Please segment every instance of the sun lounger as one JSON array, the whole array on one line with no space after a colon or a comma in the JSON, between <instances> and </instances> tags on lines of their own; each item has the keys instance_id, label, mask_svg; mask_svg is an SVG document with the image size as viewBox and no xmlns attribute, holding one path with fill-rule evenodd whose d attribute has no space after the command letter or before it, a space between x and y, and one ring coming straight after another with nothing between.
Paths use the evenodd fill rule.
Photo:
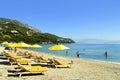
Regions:
<instances>
[{"instance_id":1,"label":"sun lounger","mask_svg":"<svg viewBox=\"0 0 120 80\"><path fill-rule=\"evenodd\" d=\"M6 55L8 57L13 57L17 59L18 58L22 58L22 56L17 56L17 55L13 53L8 51L4 51L4 55Z\"/></svg>"},{"instance_id":2,"label":"sun lounger","mask_svg":"<svg viewBox=\"0 0 120 80\"><path fill-rule=\"evenodd\" d=\"M22 65L19 63L16 64L20 67L17 71L17 69L15 70L8 70L9 73L8 76L12 76L17 75L22 76L24 74L40 74L41 73L42 74L47 71L47 69L43 67L39 66L32 66L26 65ZM11 72L13 73L10 73Z\"/></svg>"},{"instance_id":3,"label":"sun lounger","mask_svg":"<svg viewBox=\"0 0 120 80\"><path fill-rule=\"evenodd\" d=\"M56 68L70 68L72 66L69 64L64 62L54 59L52 60L55 65Z\"/></svg>"},{"instance_id":4,"label":"sun lounger","mask_svg":"<svg viewBox=\"0 0 120 80\"><path fill-rule=\"evenodd\" d=\"M29 52L28 55L32 58L36 58L37 55L31 52Z\"/></svg>"},{"instance_id":5,"label":"sun lounger","mask_svg":"<svg viewBox=\"0 0 120 80\"><path fill-rule=\"evenodd\" d=\"M9 60L13 57L15 58L13 59L18 59L22 58L22 56L18 56L15 54L8 51L4 51L4 54L7 58Z\"/></svg>"},{"instance_id":6,"label":"sun lounger","mask_svg":"<svg viewBox=\"0 0 120 80\"><path fill-rule=\"evenodd\" d=\"M13 62L11 61L10 60L11 65L18 62L22 64L28 64L32 62L32 60L30 59L24 58L16 59L12 58L10 59L14 61Z\"/></svg>"},{"instance_id":7,"label":"sun lounger","mask_svg":"<svg viewBox=\"0 0 120 80\"><path fill-rule=\"evenodd\" d=\"M9 59L11 65L16 64L16 62L18 62L22 64L27 64L33 61L31 59L23 58L22 56L18 56L13 53L9 52L5 52L5 55L6 53L8 57L9 56L8 60Z\"/></svg>"},{"instance_id":8,"label":"sun lounger","mask_svg":"<svg viewBox=\"0 0 120 80\"><path fill-rule=\"evenodd\" d=\"M7 59L9 58L5 56L3 52L0 52L0 59Z\"/></svg>"},{"instance_id":9,"label":"sun lounger","mask_svg":"<svg viewBox=\"0 0 120 80\"><path fill-rule=\"evenodd\" d=\"M48 62L50 62L49 58L47 58L40 56L36 56L36 60L40 62L50 63Z\"/></svg>"},{"instance_id":10,"label":"sun lounger","mask_svg":"<svg viewBox=\"0 0 120 80\"><path fill-rule=\"evenodd\" d=\"M0 56L4 56L3 52L0 52Z\"/></svg>"},{"instance_id":11,"label":"sun lounger","mask_svg":"<svg viewBox=\"0 0 120 80\"><path fill-rule=\"evenodd\" d=\"M24 51L19 51L18 50L17 55L25 57L30 57L26 55L28 55L28 51L22 52Z\"/></svg>"},{"instance_id":12,"label":"sun lounger","mask_svg":"<svg viewBox=\"0 0 120 80\"><path fill-rule=\"evenodd\" d=\"M62 61L56 60L57 59L52 59L48 58L49 62L48 62L45 64L41 64L39 65L45 66L58 68L70 68L71 66L71 65Z\"/></svg>"}]
</instances>

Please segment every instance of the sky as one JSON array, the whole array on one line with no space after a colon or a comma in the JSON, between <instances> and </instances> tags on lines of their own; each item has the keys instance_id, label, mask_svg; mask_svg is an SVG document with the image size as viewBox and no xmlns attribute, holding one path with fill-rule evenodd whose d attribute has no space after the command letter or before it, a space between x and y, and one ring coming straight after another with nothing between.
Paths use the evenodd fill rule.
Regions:
<instances>
[{"instance_id":1,"label":"sky","mask_svg":"<svg viewBox=\"0 0 120 80\"><path fill-rule=\"evenodd\" d=\"M93 39L112 40L120 40L120 0L0 0L0 17L5 18L13 19L16 20L32 25L44 33L49 33L54 34L61 37L70 38L76 41L82 40L85 39Z\"/></svg>"}]
</instances>

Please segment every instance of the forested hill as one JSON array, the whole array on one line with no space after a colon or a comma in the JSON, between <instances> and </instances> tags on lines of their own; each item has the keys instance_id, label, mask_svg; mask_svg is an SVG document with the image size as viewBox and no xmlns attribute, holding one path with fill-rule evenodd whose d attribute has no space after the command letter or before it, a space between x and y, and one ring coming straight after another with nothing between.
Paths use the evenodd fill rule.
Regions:
<instances>
[{"instance_id":1,"label":"forested hill","mask_svg":"<svg viewBox=\"0 0 120 80\"><path fill-rule=\"evenodd\" d=\"M57 42L64 43L74 43L74 42L73 40L68 38L64 38L48 33L43 33L39 30L35 29L35 27L33 26L28 25L30 24L25 24L20 22L16 20L13 20L4 18L0 18L0 42L8 41L9 42L20 42L22 41L28 43L39 43L43 44L54 43L59 43Z\"/></svg>"}]
</instances>

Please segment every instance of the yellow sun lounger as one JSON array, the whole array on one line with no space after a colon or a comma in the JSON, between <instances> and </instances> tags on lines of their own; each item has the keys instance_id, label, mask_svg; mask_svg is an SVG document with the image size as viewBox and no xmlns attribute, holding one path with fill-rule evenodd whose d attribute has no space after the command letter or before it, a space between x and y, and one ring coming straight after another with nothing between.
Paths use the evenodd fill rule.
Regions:
<instances>
[{"instance_id":1,"label":"yellow sun lounger","mask_svg":"<svg viewBox=\"0 0 120 80\"><path fill-rule=\"evenodd\" d=\"M40 66L34 66L26 65L22 65L19 63L17 63L19 67L20 67L25 70L29 72L46 72L48 70Z\"/></svg>"},{"instance_id":2,"label":"yellow sun lounger","mask_svg":"<svg viewBox=\"0 0 120 80\"><path fill-rule=\"evenodd\" d=\"M11 65L18 62L22 64L28 64L32 62L32 60L30 59L24 58L16 59L12 57L11 60L13 61L10 61Z\"/></svg>"},{"instance_id":3,"label":"yellow sun lounger","mask_svg":"<svg viewBox=\"0 0 120 80\"><path fill-rule=\"evenodd\" d=\"M43 74L43 73L47 71L47 69L43 67L39 66L34 66L26 65L22 65L19 63L17 63L20 68L18 69L20 70L14 70L14 72L13 73L9 73L8 76L13 75L13 76L16 75L22 76L24 74L36 74L39 73L37 74L41 73ZM10 71L10 70L7 72L12 72L13 70Z\"/></svg>"},{"instance_id":4,"label":"yellow sun lounger","mask_svg":"<svg viewBox=\"0 0 120 80\"><path fill-rule=\"evenodd\" d=\"M11 52L5 51L4 50L4 54L9 57L14 57L15 59L22 58L22 56L18 56Z\"/></svg>"},{"instance_id":5,"label":"yellow sun lounger","mask_svg":"<svg viewBox=\"0 0 120 80\"><path fill-rule=\"evenodd\" d=\"M28 52L28 55L32 58L36 58L37 55L31 52Z\"/></svg>"},{"instance_id":6,"label":"yellow sun lounger","mask_svg":"<svg viewBox=\"0 0 120 80\"><path fill-rule=\"evenodd\" d=\"M22 56L18 56L13 53L9 52L5 52L5 55L6 53L9 57L9 60L11 65L17 62L21 63L22 64L27 64L33 61L31 59L23 58Z\"/></svg>"},{"instance_id":7,"label":"yellow sun lounger","mask_svg":"<svg viewBox=\"0 0 120 80\"><path fill-rule=\"evenodd\" d=\"M55 65L56 68L70 68L72 66L69 64L64 62L54 59L52 60Z\"/></svg>"},{"instance_id":8,"label":"yellow sun lounger","mask_svg":"<svg viewBox=\"0 0 120 80\"><path fill-rule=\"evenodd\" d=\"M50 62L49 58L47 58L40 56L36 56L36 60L40 61L41 62Z\"/></svg>"}]
</instances>

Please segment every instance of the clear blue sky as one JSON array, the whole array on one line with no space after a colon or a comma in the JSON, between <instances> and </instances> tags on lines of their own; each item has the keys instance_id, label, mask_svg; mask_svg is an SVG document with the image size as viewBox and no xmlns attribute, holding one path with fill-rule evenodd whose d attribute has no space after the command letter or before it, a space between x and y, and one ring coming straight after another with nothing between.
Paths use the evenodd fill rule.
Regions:
<instances>
[{"instance_id":1,"label":"clear blue sky","mask_svg":"<svg viewBox=\"0 0 120 80\"><path fill-rule=\"evenodd\" d=\"M46 32L58 35L59 36L64 37L71 38L76 41L83 39L95 39L114 40L120 40L120 0L0 0L0 17L14 19L18 20L22 22L30 24L34 26L38 29L42 31L42 32Z\"/></svg>"}]
</instances>

